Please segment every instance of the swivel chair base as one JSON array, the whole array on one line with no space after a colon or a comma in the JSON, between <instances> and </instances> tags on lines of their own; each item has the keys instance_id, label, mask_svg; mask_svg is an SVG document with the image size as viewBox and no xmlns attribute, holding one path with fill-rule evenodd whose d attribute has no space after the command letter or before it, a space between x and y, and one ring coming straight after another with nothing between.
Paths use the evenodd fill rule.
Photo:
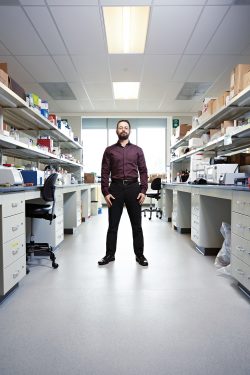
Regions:
<instances>
[{"instance_id":1,"label":"swivel chair base","mask_svg":"<svg viewBox=\"0 0 250 375\"><path fill-rule=\"evenodd\" d=\"M59 265L55 262L56 258L52 248L48 243L39 243L31 242L26 244L26 253L27 257L32 254L37 255L41 255L41 256L45 255L47 256L49 255L52 262L52 266L54 269L58 268ZM29 270L26 270L26 273L29 273Z\"/></svg>"},{"instance_id":2,"label":"swivel chair base","mask_svg":"<svg viewBox=\"0 0 250 375\"><path fill-rule=\"evenodd\" d=\"M152 213L154 212L156 213L156 217L160 219L162 219L162 210L157 208L154 208L153 206L149 206L151 207L142 210L143 214L144 212L144 217L146 217L146 212L149 212L150 213L149 220L153 219L152 218Z\"/></svg>"}]
</instances>

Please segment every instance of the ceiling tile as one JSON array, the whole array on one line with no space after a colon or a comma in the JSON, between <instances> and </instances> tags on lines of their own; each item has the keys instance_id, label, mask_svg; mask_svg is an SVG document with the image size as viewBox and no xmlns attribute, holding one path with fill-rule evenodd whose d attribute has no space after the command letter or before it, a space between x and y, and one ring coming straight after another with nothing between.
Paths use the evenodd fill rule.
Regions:
<instances>
[{"instance_id":1,"label":"ceiling tile","mask_svg":"<svg viewBox=\"0 0 250 375\"><path fill-rule=\"evenodd\" d=\"M164 97L166 89L165 85L154 84L150 83L144 84L142 82L140 89L139 97L140 101L143 100L160 100Z\"/></svg>"},{"instance_id":2,"label":"ceiling tile","mask_svg":"<svg viewBox=\"0 0 250 375\"><path fill-rule=\"evenodd\" d=\"M65 5L68 6L97 6L98 4L98 0L47 0L48 5L65 6Z\"/></svg>"},{"instance_id":3,"label":"ceiling tile","mask_svg":"<svg viewBox=\"0 0 250 375\"><path fill-rule=\"evenodd\" d=\"M19 0L20 4L25 6L26 5L30 5L34 6L45 5L45 0Z\"/></svg>"},{"instance_id":4,"label":"ceiling tile","mask_svg":"<svg viewBox=\"0 0 250 375\"><path fill-rule=\"evenodd\" d=\"M58 67L58 68L62 73L65 80L71 82L76 82L80 80L78 72L77 73L76 69L69 56L65 55L61 55L63 56L52 56L53 59Z\"/></svg>"},{"instance_id":5,"label":"ceiling tile","mask_svg":"<svg viewBox=\"0 0 250 375\"><path fill-rule=\"evenodd\" d=\"M144 6L151 5L152 1L153 0L100 0L100 4L103 6Z\"/></svg>"},{"instance_id":6,"label":"ceiling tile","mask_svg":"<svg viewBox=\"0 0 250 375\"><path fill-rule=\"evenodd\" d=\"M9 51L14 54L23 55L27 54L32 55L48 54L46 49L37 35L33 27L27 17L23 11L20 7L10 7L2 6L0 14L0 28L1 42L6 46L8 46Z\"/></svg>"},{"instance_id":7,"label":"ceiling tile","mask_svg":"<svg viewBox=\"0 0 250 375\"><path fill-rule=\"evenodd\" d=\"M161 101L159 100L140 100L138 104L138 109L139 111L148 112L154 112L158 109L159 109Z\"/></svg>"},{"instance_id":8,"label":"ceiling tile","mask_svg":"<svg viewBox=\"0 0 250 375\"><path fill-rule=\"evenodd\" d=\"M210 7L206 7L202 13L197 25L196 26L194 31L185 51L185 53L190 54L197 54L202 53L206 45L207 45L216 29L221 22L224 16L229 8L225 6L216 7L212 6Z\"/></svg>"},{"instance_id":9,"label":"ceiling tile","mask_svg":"<svg viewBox=\"0 0 250 375\"><path fill-rule=\"evenodd\" d=\"M79 82L70 82L72 83L68 83L71 89L75 95L79 100L88 100L88 97L85 89L83 85Z\"/></svg>"},{"instance_id":10,"label":"ceiling tile","mask_svg":"<svg viewBox=\"0 0 250 375\"><path fill-rule=\"evenodd\" d=\"M171 100L173 101L165 100L160 107L161 112L162 111L171 112L190 112L194 104L194 102L190 100L190 101L185 100L181 101L177 101Z\"/></svg>"},{"instance_id":11,"label":"ceiling tile","mask_svg":"<svg viewBox=\"0 0 250 375\"><path fill-rule=\"evenodd\" d=\"M187 5L191 6L196 5L204 5L206 2L206 0L154 0L152 1L153 5L172 5L172 6L177 5L184 6L182 5Z\"/></svg>"},{"instance_id":12,"label":"ceiling tile","mask_svg":"<svg viewBox=\"0 0 250 375\"><path fill-rule=\"evenodd\" d=\"M37 7L31 6L33 7L25 7L25 11L26 11L31 21L41 38L44 43L51 54L66 54L66 50L62 40L47 8L45 7ZM46 22L43 21L46 20Z\"/></svg>"},{"instance_id":13,"label":"ceiling tile","mask_svg":"<svg viewBox=\"0 0 250 375\"><path fill-rule=\"evenodd\" d=\"M17 58L23 66L27 67L26 68L38 82L60 82L64 81L64 79L62 75L59 71L56 65L50 56L18 56Z\"/></svg>"},{"instance_id":14,"label":"ceiling tile","mask_svg":"<svg viewBox=\"0 0 250 375\"><path fill-rule=\"evenodd\" d=\"M247 47L249 43L250 29L250 6L235 6L231 7L228 13L221 24L205 51L206 54L239 54Z\"/></svg>"},{"instance_id":15,"label":"ceiling tile","mask_svg":"<svg viewBox=\"0 0 250 375\"><path fill-rule=\"evenodd\" d=\"M108 99L112 100L113 98L112 89L111 85L107 85L107 83L94 83L96 84L90 83L86 83L85 86L86 91L91 100L103 100Z\"/></svg>"},{"instance_id":16,"label":"ceiling tile","mask_svg":"<svg viewBox=\"0 0 250 375\"><path fill-rule=\"evenodd\" d=\"M154 7L151 13L151 19L149 29L149 33L146 45L146 53L163 54L161 53L170 54L177 54L182 53L191 35L193 29L203 8L199 6L195 7L196 6L163 6L161 7ZM180 20L184 20L181 23Z\"/></svg>"},{"instance_id":17,"label":"ceiling tile","mask_svg":"<svg viewBox=\"0 0 250 375\"><path fill-rule=\"evenodd\" d=\"M108 63L108 59L106 55L87 55L83 56L72 56L73 61L79 74L84 82L94 83L95 82L110 82L110 75Z\"/></svg>"},{"instance_id":18,"label":"ceiling tile","mask_svg":"<svg viewBox=\"0 0 250 375\"><path fill-rule=\"evenodd\" d=\"M113 81L129 82L133 82L140 81L142 72L143 63L144 55L110 55L109 59L110 63L111 79Z\"/></svg>"},{"instance_id":19,"label":"ceiling tile","mask_svg":"<svg viewBox=\"0 0 250 375\"><path fill-rule=\"evenodd\" d=\"M165 99L175 99L178 94L183 86L183 82L169 82L166 84L165 93Z\"/></svg>"},{"instance_id":20,"label":"ceiling tile","mask_svg":"<svg viewBox=\"0 0 250 375\"><path fill-rule=\"evenodd\" d=\"M172 80L178 82L185 82L187 78L197 62L199 58L199 55L183 55L176 69Z\"/></svg>"},{"instance_id":21,"label":"ceiling tile","mask_svg":"<svg viewBox=\"0 0 250 375\"><path fill-rule=\"evenodd\" d=\"M24 69L22 65L18 63L18 61L12 56L0 56L0 61L2 62L6 62L8 67L8 72L10 76L16 80L19 84L30 83L34 81L34 78L30 75L28 70Z\"/></svg>"},{"instance_id":22,"label":"ceiling tile","mask_svg":"<svg viewBox=\"0 0 250 375\"><path fill-rule=\"evenodd\" d=\"M97 50L99 54L107 51L106 43L102 31L102 26L98 7L68 7L50 7L58 27L68 49L73 54L95 54Z\"/></svg>"},{"instance_id":23,"label":"ceiling tile","mask_svg":"<svg viewBox=\"0 0 250 375\"><path fill-rule=\"evenodd\" d=\"M114 100L93 100L92 105L93 103L94 109L94 110L99 111L104 111L108 109L106 108L110 108L110 110L115 110Z\"/></svg>"},{"instance_id":24,"label":"ceiling tile","mask_svg":"<svg viewBox=\"0 0 250 375\"><path fill-rule=\"evenodd\" d=\"M1 55L10 55L10 53L4 46L0 41L0 58L1 60Z\"/></svg>"},{"instance_id":25,"label":"ceiling tile","mask_svg":"<svg viewBox=\"0 0 250 375\"><path fill-rule=\"evenodd\" d=\"M34 93L38 95L42 100L47 100L49 103L49 111L50 109L51 111L50 106L53 101L53 100L43 88L37 83L25 83L24 90L25 88L26 93Z\"/></svg>"},{"instance_id":26,"label":"ceiling tile","mask_svg":"<svg viewBox=\"0 0 250 375\"><path fill-rule=\"evenodd\" d=\"M175 70L180 57L179 55L145 55L143 74L143 80L146 84L146 82L157 82L161 83L169 81L172 77Z\"/></svg>"},{"instance_id":27,"label":"ceiling tile","mask_svg":"<svg viewBox=\"0 0 250 375\"><path fill-rule=\"evenodd\" d=\"M56 103L60 108L62 112L82 112L84 109L83 104L76 100L57 100Z\"/></svg>"},{"instance_id":28,"label":"ceiling tile","mask_svg":"<svg viewBox=\"0 0 250 375\"><path fill-rule=\"evenodd\" d=\"M229 5L233 4L234 0L207 0L207 4L205 5Z\"/></svg>"},{"instance_id":29,"label":"ceiling tile","mask_svg":"<svg viewBox=\"0 0 250 375\"><path fill-rule=\"evenodd\" d=\"M211 82L215 81L218 77L220 75L229 67L233 67L238 58L237 56L217 55L203 55L188 78L188 82Z\"/></svg>"},{"instance_id":30,"label":"ceiling tile","mask_svg":"<svg viewBox=\"0 0 250 375\"><path fill-rule=\"evenodd\" d=\"M125 112L136 111L137 109L138 101L136 100L116 100L115 103L115 109L118 110L127 111Z\"/></svg>"}]
</instances>

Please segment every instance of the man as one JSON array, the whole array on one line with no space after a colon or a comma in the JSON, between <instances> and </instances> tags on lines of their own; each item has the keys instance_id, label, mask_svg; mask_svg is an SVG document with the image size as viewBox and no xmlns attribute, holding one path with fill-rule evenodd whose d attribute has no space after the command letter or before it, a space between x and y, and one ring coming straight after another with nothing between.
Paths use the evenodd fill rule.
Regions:
<instances>
[{"instance_id":1,"label":"man","mask_svg":"<svg viewBox=\"0 0 250 375\"><path fill-rule=\"evenodd\" d=\"M143 152L141 148L129 142L129 136L131 131L131 127L128 120L120 120L117 124L116 131L118 138L118 142L111 146L107 147L104 153L102 161L101 182L102 192L108 207L109 219L109 224L106 241L106 255L97 264L104 265L115 260L115 256L117 240L117 233L119 224L123 209L125 203L132 227L133 239L133 243L136 260L141 266L148 266L148 262L143 254L144 248L144 244L143 233L141 225L141 206L144 201L147 189L147 182L148 180L147 169ZM111 183L109 187L109 177L111 173ZM140 185L138 181L138 171L140 178Z\"/></svg>"}]
</instances>

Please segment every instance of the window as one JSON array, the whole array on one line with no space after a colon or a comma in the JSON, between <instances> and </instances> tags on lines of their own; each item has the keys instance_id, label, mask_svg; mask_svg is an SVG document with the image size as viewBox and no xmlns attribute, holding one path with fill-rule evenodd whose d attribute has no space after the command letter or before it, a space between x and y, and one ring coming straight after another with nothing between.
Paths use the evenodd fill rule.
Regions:
<instances>
[{"instance_id":1,"label":"window","mask_svg":"<svg viewBox=\"0 0 250 375\"><path fill-rule=\"evenodd\" d=\"M83 157L84 165L84 172L95 172L99 177L101 174L101 165L103 153L107 145L107 129L83 129L82 132L83 137L83 141L84 159Z\"/></svg>"},{"instance_id":2,"label":"window","mask_svg":"<svg viewBox=\"0 0 250 375\"><path fill-rule=\"evenodd\" d=\"M138 135L138 145L143 149L149 174L160 173L165 173L165 128L143 128L141 127L137 129Z\"/></svg>"},{"instance_id":3,"label":"window","mask_svg":"<svg viewBox=\"0 0 250 375\"><path fill-rule=\"evenodd\" d=\"M166 127L166 119L147 119L130 119L130 121L132 128L130 136L130 141L134 144L136 144L142 148L144 152L149 174L158 173L165 173L165 149ZM106 147L117 142L116 125L118 119L114 118L110 119L89 119L83 118L82 122L83 130L82 128L84 171L87 172L95 172L99 177L101 173L101 165L103 153Z\"/></svg>"}]
</instances>

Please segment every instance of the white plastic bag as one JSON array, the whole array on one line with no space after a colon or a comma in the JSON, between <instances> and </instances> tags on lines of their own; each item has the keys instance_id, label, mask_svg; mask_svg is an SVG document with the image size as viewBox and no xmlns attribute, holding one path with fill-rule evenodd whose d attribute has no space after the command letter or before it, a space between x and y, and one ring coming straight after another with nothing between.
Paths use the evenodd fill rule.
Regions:
<instances>
[{"instance_id":1,"label":"white plastic bag","mask_svg":"<svg viewBox=\"0 0 250 375\"><path fill-rule=\"evenodd\" d=\"M218 253L215 260L215 267L221 269L222 267L226 267L230 264L231 246L231 225L227 223L223 222L221 226L220 231L224 238L224 241L222 247Z\"/></svg>"}]
</instances>

